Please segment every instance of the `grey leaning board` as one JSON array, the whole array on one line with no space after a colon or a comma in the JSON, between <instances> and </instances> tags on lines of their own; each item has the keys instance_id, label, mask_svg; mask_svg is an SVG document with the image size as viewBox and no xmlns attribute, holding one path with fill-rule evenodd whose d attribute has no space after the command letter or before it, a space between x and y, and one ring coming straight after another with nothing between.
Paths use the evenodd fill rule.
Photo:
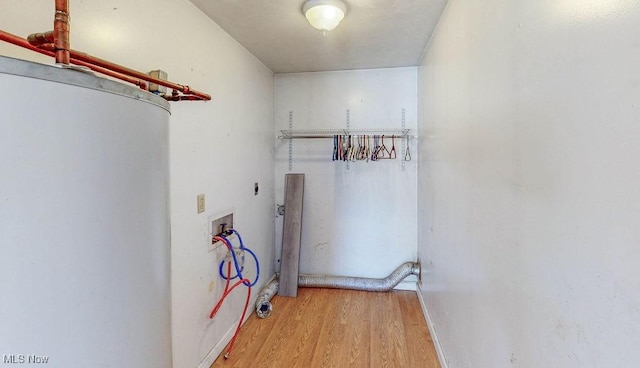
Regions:
<instances>
[{"instance_id":1,"label":"grey leaning board","mask_svg":"<svg viewBox=\"0 0 640 368\"><path fill-rule=\"evenodd\" d=\"M304 174L285 174L285 208L282 243L281 268L279 279L279 288L278 295L282 296L293 297L297 297L299 266L301 235L302 214L304 185Z\"/></svg>"}]
</instances>

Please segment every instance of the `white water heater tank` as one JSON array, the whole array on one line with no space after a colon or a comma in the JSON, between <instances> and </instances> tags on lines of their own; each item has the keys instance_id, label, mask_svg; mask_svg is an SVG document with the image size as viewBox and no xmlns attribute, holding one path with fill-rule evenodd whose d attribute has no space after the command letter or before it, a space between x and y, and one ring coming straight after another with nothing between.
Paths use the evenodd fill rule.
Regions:
<instances>
[{"instance_id":1,"label":"white water heater tank","mask_svg":"<svg viewBox=\"0 0 640 368\"><path fill-rule=\"evenodd\" d=\"M171 368L170 303L169 192L168 131L169 107L166 101L145 91L83 72L0 57L0 355L1 363L24 363L15 366L139 368Z\"/></svg>"}]
</instances>

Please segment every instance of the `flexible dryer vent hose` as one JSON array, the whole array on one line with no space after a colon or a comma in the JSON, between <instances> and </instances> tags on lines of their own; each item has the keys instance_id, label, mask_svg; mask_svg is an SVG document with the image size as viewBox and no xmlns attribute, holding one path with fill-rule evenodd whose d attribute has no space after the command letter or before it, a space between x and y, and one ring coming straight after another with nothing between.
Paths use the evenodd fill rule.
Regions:
<instances>
[{"instance_id":1,"label":"flexible dryer vent hose","mask_svg":"<svg viewBox=\"0 0 640 368\"><path fill-rule=\"evenodd\" d=\"M381 279L351 277L301 274L298 278L298 283L300 287L332 288L376 292L389 291L399 284L402 280L408 276L413 275L419 276L420 272L420 263L406 262L396 269L388 277ZM277 277L264 286L258 296L256 302L256 313L261 318L267 318L272 314L273 307L270 301L273 296L278 292L279 283Z\"/></svg>"}]
</instances>

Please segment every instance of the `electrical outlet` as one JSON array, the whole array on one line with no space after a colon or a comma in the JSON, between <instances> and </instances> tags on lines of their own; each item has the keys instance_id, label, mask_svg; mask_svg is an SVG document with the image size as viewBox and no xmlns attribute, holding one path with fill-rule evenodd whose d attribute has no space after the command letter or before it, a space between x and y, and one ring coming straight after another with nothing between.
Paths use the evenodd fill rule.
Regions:
<instances>
[{"instance_id":1,"label":"electrical outlet","mask_svg":"<svg viewBox=\"0 0 640 368\"><path fill-rule=\"evenodd\" d=\"M205 194L198 194L197 197L197 213L199 214L204 212L205 210Z\"/></svg>"}]
</instances>

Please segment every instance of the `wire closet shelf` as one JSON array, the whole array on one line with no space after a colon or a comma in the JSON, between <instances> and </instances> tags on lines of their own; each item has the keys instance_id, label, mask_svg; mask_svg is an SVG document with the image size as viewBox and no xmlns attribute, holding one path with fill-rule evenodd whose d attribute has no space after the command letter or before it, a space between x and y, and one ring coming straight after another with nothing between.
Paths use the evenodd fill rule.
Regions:
<instances>
[{"instance_id":1,"label":"wire closet shelf","mask_svg":"<svg viewBox=\"0 0 640 368\"><path fill-rule=\"evenodd\" d=\"M337 135L350 136L363 136L368 135L375 136L373 135L382 136L394 136L397 138L414 138L414 136L410 135L410 129L286 129L284 130L280 130L281 134L276 138L281 139L305 139L328 138L333 138Z\"/></svg>"}]
</instances>

